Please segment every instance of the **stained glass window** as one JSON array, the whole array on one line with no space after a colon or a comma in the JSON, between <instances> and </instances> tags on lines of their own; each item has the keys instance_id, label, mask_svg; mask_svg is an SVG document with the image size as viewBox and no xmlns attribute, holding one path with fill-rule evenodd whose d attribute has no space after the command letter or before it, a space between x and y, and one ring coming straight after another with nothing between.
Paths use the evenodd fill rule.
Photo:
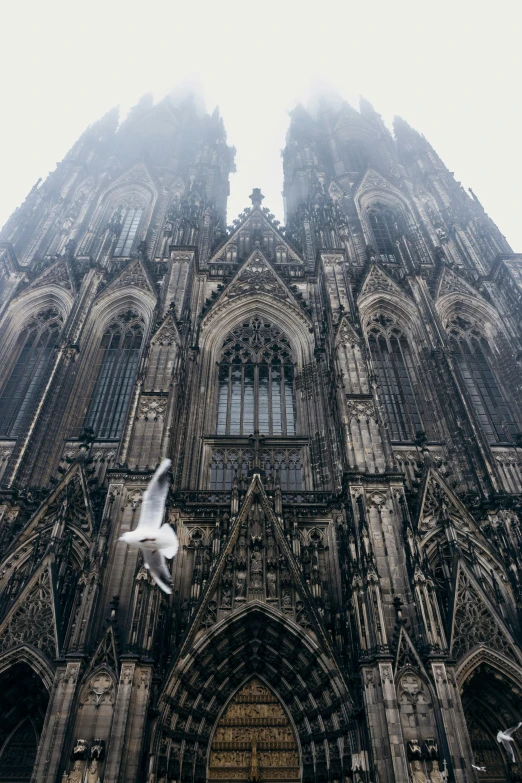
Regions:
<instances>
[{"instance_id":1,"label":"stained glass window","mask_svg":"<svg viewBox=\"0 0 522 783\"><path fill-rule=\"evenodd\" d=\"M381 330L375 327L370 331L369 338L370 349L379 383L381 397L387 416L387 420L391 439L395 441L411 441L416 432L423 429L421 418L414 392L415 373L412 358L407 339L398 329Z\"/></svg>"},{"instance_id":2,"label":"stained glass window","mask_svg":"<svg viewBox=\"0 0 522 783\"><path fill-rule=\"evenodd\" d=\"M375 242L376 248L383 262L393 263L397 261L396 252L396 216L389 210L382 208L372 208L369 213L369 218Z\"/></svg>"},{"instance_id":3,"label":"stained glass window","mask_svg":"<svg viewBox=\"0 0 522 783\"><path fill-rule=\"evenodd\" d=\"M44 382L52 355L62 326L62 318L56 309L50 308L36 315L27 325L20 336L18 357L9 375L0 395L0 435L11 437L19 435L25 425Z\"/></svg>"},{"instance_id":4,"label":"stained glass window","mask_svg":"<svg viewBox=\"0 0 522 783\"><path fill-rule=\"evenodd\" d=\"M482 336L471 324L457 316L450 324L450 332L451 344L457 364L476 415L490 443L509 441L510 437L518 433L519 429L513 419L494 372L489 349Z\"/></svg>"},{"instance_id":5,"label":"stained glass window","mask_svg":"<svg viewBox=\"0 0 522 783\"><path fill-rule=\"evenodd\" d=\"M143 209L141 208L126 208L120 217L121 225L121 229L114 251L114 256L125 257L130 255L138 229Z\"/></svg>"},{"instance_id":6,"label":"stained glass window","mask_svg":"<svg viewBox=\"0 0 522 783\"><path fill-rule=\"evenodd\" d=\"M256 430L265 435L295 435L294 368L290 344L282 331L257 315L231 331L225 340L221 354L219 377L217 435L250 435Z\"/></svg>"},{"instance_id":7,"label":"stained glass window","mask_svg":"<svg viewBox=\"0 0 522 783\"><path fill-rule=\"evenodd\" d=\"M106 329L101 342L97 358L97 382L86 419L85 426L93 429L97 438L117 438L121 435L137 372L144 331L143 319L135 312L130 310L115 318Z\"/></svg>"}]
</instances>

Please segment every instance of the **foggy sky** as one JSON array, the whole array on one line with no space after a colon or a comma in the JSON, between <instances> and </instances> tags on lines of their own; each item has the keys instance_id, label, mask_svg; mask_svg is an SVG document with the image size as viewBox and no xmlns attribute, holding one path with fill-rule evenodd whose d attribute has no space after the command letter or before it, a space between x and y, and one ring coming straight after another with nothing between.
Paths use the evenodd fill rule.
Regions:
<instances>
[{"instance_id":1,"label":"foggy sky","mask_svg":"<svg viewBox=\"0 0 522 783\"><path fill-rule=\"evenodd\" d=\"M472 188L515 250L522 252L521 200L522 154L520 140L520 76L522 72L519 4L501 0L489 5L472 0L443 0L429 4L420 0L342 0L261 2L153 0L140 4L119 0L91 0L86 4L69 0L31 0L25 3L2 4L3 42L0 52L2 119L0 126L0 226L21 202L34 183L53 169L88 125L118 104L124 114L147 91L159 98L181 83L200 85L208 112L218 105L223 116L229 143L237 147L237 173L232 175L228 217L229 222L249 203L248 196L253 187L262 187L266 205L282 220L282 149L289 120L287 112L299 101L307 102L319 84L328 84L356 107L362 93L389 124L396 113L424 134L463 186Z\"/></svg>"}]
</instances>

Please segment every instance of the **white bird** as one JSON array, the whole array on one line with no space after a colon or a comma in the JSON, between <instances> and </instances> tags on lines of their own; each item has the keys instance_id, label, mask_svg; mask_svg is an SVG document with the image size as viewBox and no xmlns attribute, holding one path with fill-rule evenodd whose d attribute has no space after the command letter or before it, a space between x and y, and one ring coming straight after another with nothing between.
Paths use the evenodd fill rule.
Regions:
<instances>
[{"instance_id":1,"label":"white bird","mask_svg":"<svg viewBox=\"0 0 522 783\"><path fill-rule=\"evenodd\" d=\"M486 771L486 767L482 766L477 766L473 764L471 766L478 771L484 772Z\"/></svg>"},{"instance_id":2,"label":"white bird","mask_svg":"<svg viewBox=\"0 0 522 783\"><path fill-rule=\"evenodd\" d=\"M497 734L497 741L502 744L504 748L510 757L513 764L516 760L513 748L514 739L512 738L512 734L516 731L522 726L522 721L516 727L509 728L504 731L499 731Z\"/></svg>"},{"instance_id":3,"label":"white bird","mask_svg":"<svg viewBox=\"0 0 522 783\"><path fill-rule=\"evenodd\" d=\"M156 471L143 496L140 518L137 526L134 530L124 533L119 540L141 549L145 567L149 571L155 583L167 594L172 593L171 576L165 561L174 557L178 550L178 539L173 529L168 523L162 524L169 485L168 471L171 465L171 460L165 458Z\"/></svg>"}]
</instances>

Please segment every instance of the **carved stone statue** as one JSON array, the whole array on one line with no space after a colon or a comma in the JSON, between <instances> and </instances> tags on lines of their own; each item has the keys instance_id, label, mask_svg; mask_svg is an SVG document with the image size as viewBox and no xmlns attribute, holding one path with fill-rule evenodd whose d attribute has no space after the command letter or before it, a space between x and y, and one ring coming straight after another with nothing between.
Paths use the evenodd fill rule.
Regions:
<instances>
[{"instance_id":1,"label":"carved stone statue","mask_svg":"<svg viewBox=\"0 0 522 783\"><path fill-rule=\"evenodd\" d=\"M412 783L426 783L427 779L424 771L422 762L419 760L415 760L411 762L410 761L412 779Z\"/></svg>"},{"instance_id":2,"label":"carved stone statue","mask_svg":"<svg viewBox=\"0 0 522 783\"><path fill-rule=\"evenodd\" d=\"M91 762L89 767L87 771L86 779L85 783L100 783L100 777L98 771L98 763L96 759L93 759Z\"/></svg>"},{"instance_id":3,"label":"carved stone statue","mask_svg":"<svg viewBox=\"0 0 522 783\"><path fill-rule=\"evenodd\" d=\"M221 603L222 607L227 608L231 606L231 590L229 586L224 586L222 590L222 599Z\"/></svg>"},{"instance_id":4,"label":"carved stone statue","mask_svg":"<svg viewBox=\"0 0 522 783\"><path fill-rule=\"evenodd\" d=\"M267 596L272 599L276 598L276 583L277 579L276 578L276 573L271 570L267 572Z\"/></svg>"},{"instance_id":5,"label":"carved stone statue","mask_svg":"<svg viewBox=\"0 0 522 783\"><path fill-rule=\"evenodd\" d=\"M262 573L263 567L262 560L262 556L257 545L256 545L253 552L251 556L251 564L250 568L251 572L251 584L252 588L257 589L262 588Z\"/></svg>"},{"instance_id":6,"label":"carved stone statue","mask_svg":"<svg viewBox=\"0 0 522 783\"><path fill-rule=\"evenodd\" d=\"M246 577L246 571L238 571L236 578L236 584L235 593L236 599L242 599L245 597Z\"/></svg>"},{"instance_id":7,"label":"carved stone statue","mask_svg":"<svg viewBox=\"0 0 522 783\"><path fill-rule=\"evenodd\" d=\"M439 768L437 760L432 763L432 768L429 773L430 777L431 783L444 783L445 779Z\"/></svg>"},{"instance_id":8,"label":"carved stone statue","mask_svg":"<svg viewBox=\"0 0 522 783\"><path fill-rule=\"evenodd\" d=\"M68 783L82 783L83 772L82 769L82 765L80 761L76 760L72 769L67 779Z\"/></svg>"},{"instance_id":9,"label":"carved stone statue","mask_svg":"<svg viewBox=\"0 0 522 783\"><path fill-rule=\"evenodd\" d=\"M259 783L260 778L259 775L259 763L257 749L257 743L253 741L251 752L251 761L249 779L249 783Z\"/></svg>"}]
</instances>

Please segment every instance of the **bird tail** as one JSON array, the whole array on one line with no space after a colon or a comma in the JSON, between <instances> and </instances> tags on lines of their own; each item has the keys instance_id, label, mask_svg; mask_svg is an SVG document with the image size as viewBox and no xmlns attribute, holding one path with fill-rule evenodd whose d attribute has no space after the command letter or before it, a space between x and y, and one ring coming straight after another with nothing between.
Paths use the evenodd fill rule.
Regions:
<instances>
[{"instance_id":1,"label":"bird tail","mask_svg":"<svg viewBox=\"0 0 522 783\"><path fill-rule=\"evenodd\" d=\"M161 551L165 558L172 559L176 554L178 550L179 546L178 539L175 532L171 526L167 522L161 527L160 534L170 541L170 546L166 547L167 548L162 547Z\"/></svg>"}]
</instances>

